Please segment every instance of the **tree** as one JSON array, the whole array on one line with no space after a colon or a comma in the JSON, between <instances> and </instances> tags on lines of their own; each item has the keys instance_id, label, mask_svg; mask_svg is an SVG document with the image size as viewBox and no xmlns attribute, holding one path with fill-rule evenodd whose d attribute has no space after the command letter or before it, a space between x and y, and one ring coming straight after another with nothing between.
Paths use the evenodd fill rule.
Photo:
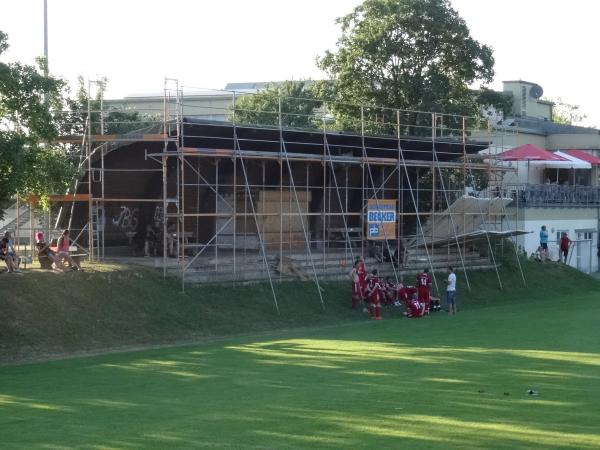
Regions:
<instances>
[{"instance_id":1,"label":"tree","mask_svg":"<svg viewBox=\"0 0 600 450\"><path fill-rule=\"evenodd\" d=\"M36 66L17 63L0 63L0 215L17 192L37 195L43 199L49 194L64 191L73 175L73 166L64 151L60 147L49 144L56 138L58 131L56 115L53 111L62 108L62 90L65 84L62 80L43 74L46 61L39 59ZM8 47L8 36L0 30L0 57Z\"/></svg>"},{"instance_id":2,"label":"tree","mask_svg":"<svg viewBox=\"0 0 600 450\"><path fill-rule=\"evenodd\" d=\"M543 99L554 103L552 110L552 121L556 123L571 125L581 124L587 117L587 115L580 112L580 106L568 103L559 97L555 100Z\"/></svg>"},{"instance_id":3,"label":"tree","mask_svg":"<svg viewBox=\"0 0 600 450\"><path fill-rule=\"evenodd\" d=\"M306 81L287 81L280 83L272 83L256 94L250 94L239 97L236 101L235 112L230 110L229 119L241 124L272 126L279 127L279 103L281 98L281 119L283 127L306 128L313 128L318 125L318 113L323 103L316 95L311 83Z\"/></svg>"},{"instance_id":4,"label":"tree","mask_svg":"<svg viewBox=\"0 0 600 450\"><path fill-rule=\"evenodd\" d=\"M132 110L103 110L101 115L101 99L105 93L108 82L106 78L101 79L97 90L94 96L90 96L86 88L83 77L79 76L75 97L65 97L65 107L60 119L60 130L62 134L71 135L81 135L87 132L86 127L88 112L88 101L90 113L91 134L101 134L102 128L101 123L103 122L105 134L122 134L143 128L149 125L162 121L162 115L158 117Z\"/></svg>"},{"instance_id":5,"label":"tree","mask_svg":"<svg viewBox=\"0 0 600 450\"><path fill-rule=\"evenodd\" d=\"M491 48L473 39L465 22L451 6L448 0L366 0L349 14L338 19L342 32L335 52L326 52L324 56L317 59L318 66L328 74L331 80L319 83L319 93L326 99L337 120L352 126L349 116L357 112L347 105L339 106L335 103L386 105L393 108L416 111L432 111L451 114L477 115L479 111L478 98L468 87L478 82L485 83L492 81L494 60ZM432 121L426 114L421 117L415 113L407 119L413 125Z\"/></svg>"}]
</instances>

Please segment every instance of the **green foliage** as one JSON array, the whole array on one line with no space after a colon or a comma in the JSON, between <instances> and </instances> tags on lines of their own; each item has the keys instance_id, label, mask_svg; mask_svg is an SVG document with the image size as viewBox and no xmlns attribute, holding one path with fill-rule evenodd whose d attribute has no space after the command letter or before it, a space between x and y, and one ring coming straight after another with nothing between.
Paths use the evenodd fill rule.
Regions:
<instances>
[{"instance_id":1,"label":"green foliage","mask_svg":"<svg viewBox=\"0 0 600 450\"><path fill-rule=\"evenodd\" d=\"M478 81L484 83L492 81L494 60L491 48L481 44L471 37L466 23L451 6L449 0L366 0L349 14L338 19L342 32L335 52L328 52L316 62L330 77L331 81L322 82L318 88L339 122L345 127L354 127L352 116L357 117L351 106L337 103L387 105L394 108L416 111L432 111L450 114L476 115L479 111L478 98L470 91L469 86ZM403 123L418 126L409 131L420 135L418 125L425 127L432 125L430 115L414 113L403 119Z\"/></svg>"},{"instance_id":2,"label":"green foliage","mask_svg":"<svg viewBox=\"0 0 600 450\"><path fill-rule=\"evenodd\" d=\"M493 106L497 111L503 113L504 117L511 114L513 105L513 97L508 93L500 92L481 86L479 90L476 93L476 102L483 107Z\"/></svg>"},{"instance_id":3,"label":"green foliage","mask_svg":"<svg viewBox=\"0 0 600 450\"><path fill-rule=\"evenodd\" d=\"M580 105L570 104L559 97L554 100L545 98L544 100L550 101L554 103L552 110L552 121L559 124L576 125L581 124L588 116L580 111Z\"/></svg>"},{"instance_id":4,"label":"green foliage","mask_svg":"<svg viewBox=\"0 0 600 450\"><path fill-rule=\"evenodd\" d=\"M93 85L97 87L93 96L89 95L84 79L80 75L74 97L66 97L65 102L65 110L61 118L61 133L66 134L81 135L88 132L92 134L101 134L103 121L105 134L123 134L140 129L163 119L161 118L131 110L103 110L101 115L102 106L102 101L108 82L107 78L103 78ZM91 130L86 129L89 105Z\"/></svg>"},{"instance_id":5,"label":"green foliage","mask_svg":"<svg viewBox=\"0 0 600 450\"><path fill-rule=\"evenodd\" d=\"M39 59L36 66L13 63L0 63L0 214L17 192L24 194L34 194L42 198L50 194L58 192L63 193L66 185L73 175L73 168L67 155L59 147L49 144L59 134L58 115L52 111L61 109L62 103L62 90L65 84L62 80L49 76L43 76L45 61ZM8 47L8 36L0 30L0 57Z\"/></svg>"},{"instance_id":6,"label":"green foliage","mask_svg":"<svg viewBox=\"0 0 600 450\"><path fill-rule=\"evenodd\" d=\"M285 82L271 84L256 94L250 94L239 97L236 101L235 111L230 110L229 119L239 124L271 126L279 127L279 103L281 98L281 123L283 127L302 128L311 128L323 126L318 121L319 109L322 105L322 101L317 97L312 84L307 81L285 81Z\"/></svg>"}]
</instances>

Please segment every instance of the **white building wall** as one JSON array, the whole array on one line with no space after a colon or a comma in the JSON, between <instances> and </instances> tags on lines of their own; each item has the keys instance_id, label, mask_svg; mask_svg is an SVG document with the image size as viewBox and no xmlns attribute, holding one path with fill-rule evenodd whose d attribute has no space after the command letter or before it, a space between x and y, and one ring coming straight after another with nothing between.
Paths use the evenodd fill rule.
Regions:
<instances>
[{"instance_id":1,"label":"white building wall","mask_svg":"<svg viewBox=\"0 0 600 450\"><path fill-rule=\"evenodd\" d=\"M557 208L553 209L535 208L527 208L524 212L524 219L521 223L522 229L531 233L523 236L520 243L528 254L535 252L539 245L539 234L542 225L546 225L549 235L549 253L552 260L558 260L559 254L559 245L557 241L557 234L564 231L574 243L572 254L568 259L571 266L587 273L598 271L598 258L596 254L598 241L598 211L594 208Z\"/></svg>"}]
</instances>

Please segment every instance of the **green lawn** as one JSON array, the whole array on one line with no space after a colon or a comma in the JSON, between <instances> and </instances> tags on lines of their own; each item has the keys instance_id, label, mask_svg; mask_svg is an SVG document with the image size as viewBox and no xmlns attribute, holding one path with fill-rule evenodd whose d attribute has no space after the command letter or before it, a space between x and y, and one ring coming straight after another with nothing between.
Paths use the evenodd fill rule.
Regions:
<instances>
[{"instance_id":1,"label":"green lawn","mask_svg":"<svg viewBox=\"0 0 600 450\"><path fill-rule=\"evenodd\" d=\"M600 449L600 291L597 283L568 274L586 286L578 292L566 284L560 293L552 284L562 268L542 267L549 279L533 281L529 290L515 288L517 296L505 292L491 301L473 295L457 316L450 317L442 313L418 321L390 317L380 322L346 318L344 323L250 336L228 338L208 344L23 365L0 367L0 447L36 449L92 448L97 449L166 448L254 449L319 448L344 449L438 448L443 449L546 448ZM493 274L473 275L473 284L494 284ZM528 388L539 392L538 396L527 395Z\"/></svg>"}]
</instances>

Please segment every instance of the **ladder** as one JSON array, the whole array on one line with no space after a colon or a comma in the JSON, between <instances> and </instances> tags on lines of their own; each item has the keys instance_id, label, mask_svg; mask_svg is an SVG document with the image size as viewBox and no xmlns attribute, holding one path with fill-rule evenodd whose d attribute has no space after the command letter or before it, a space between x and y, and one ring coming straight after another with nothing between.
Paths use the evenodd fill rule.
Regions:
<instances>
[{"instance_id":1,"label":"ladder","mask_svg":"<svg viewBox=\"0 0 600 450\"><path fill-rule=\"evenodd\" d=\"M103 239L104 235L103 231L103 211L101 207L100 208L97 203L92 205L91 214L92 244L92 260L94 255L95 255L97 259L104 259L104 245Z\"/></svg>"}]
</instances>

